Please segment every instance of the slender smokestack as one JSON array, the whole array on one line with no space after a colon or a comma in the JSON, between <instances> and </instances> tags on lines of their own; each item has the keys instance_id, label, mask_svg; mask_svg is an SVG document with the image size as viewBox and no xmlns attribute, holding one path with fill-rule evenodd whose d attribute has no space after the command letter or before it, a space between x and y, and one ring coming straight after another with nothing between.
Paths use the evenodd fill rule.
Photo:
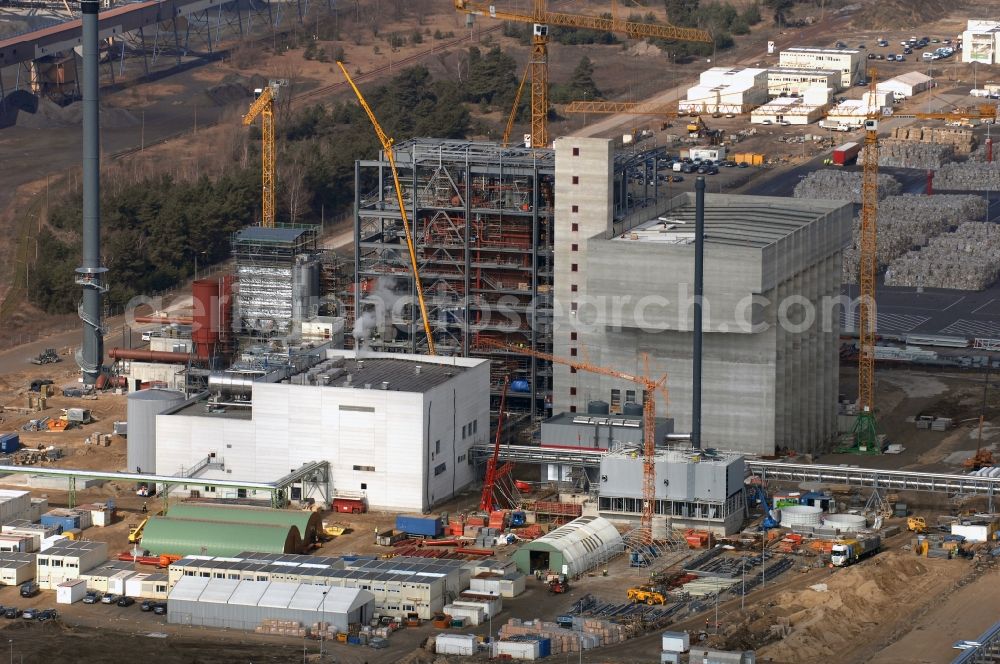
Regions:
<instances>
[{"instance_id":1,"label":"slender smokestack","mask_svg":"<svg viewBox=\"0 0 1000 664\"><path fill-rule=\"evenodd\" d=\"M694 273L694 309L693 354L692 408L691 445L695 448L701 448L702 367L702 346L703 318L702 301L704 293L703 277L704 273L703 259L704 247L704 221L705 183L704 177L697 177L696 183L695 244Z\"/></svg>"},{"instance_id":2,"label":"slender smokestack","mask_svg":"<svg viewBox=\"0 0 1000 664\"><path fill-rule=\"evenodd\" d=\"M103 360L103 334L101 323L103 286L102 277L106 269L100 266L99 115L99 77L98 22L99 0L81 0L82 26L83 94L83 230L82 267L77 269L77 281L83 288L83 298L79 313L83 323L83 340L76 359L80 366L85 386L94 384L101 371Z\"/></svg>"}]
</instances>

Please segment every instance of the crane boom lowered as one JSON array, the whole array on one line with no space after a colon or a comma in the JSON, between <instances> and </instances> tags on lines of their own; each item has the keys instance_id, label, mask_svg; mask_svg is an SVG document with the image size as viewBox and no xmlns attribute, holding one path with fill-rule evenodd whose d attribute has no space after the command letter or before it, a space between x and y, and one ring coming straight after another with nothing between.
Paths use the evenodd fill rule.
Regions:
<instances>
[{"instance_id":1,"label":"crane boom lowered","mask_svg":"<svg viewBox=\"0 0 1000 664\"><path fill-rule=\"evenodd\" d=\"M394 140L386 135L374 114L342 63L338 61L337 64L369 119L381 144L392 173L395 192L403 225L420 312L427 343L429 355L436 355L436 351L432 332L427 312L415 249L403 194L396 165L393 147Z\"/></svg>"}]
</instances>

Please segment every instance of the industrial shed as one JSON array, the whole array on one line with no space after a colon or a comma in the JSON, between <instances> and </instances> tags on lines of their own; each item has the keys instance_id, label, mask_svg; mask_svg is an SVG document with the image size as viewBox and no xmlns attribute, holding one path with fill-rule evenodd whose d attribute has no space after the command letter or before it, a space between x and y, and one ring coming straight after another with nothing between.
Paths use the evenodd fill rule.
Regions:
<instances>
[{"instance_id":1,"label":"industrial shed","mask_svg":"<svg viewBox=\"0 0 1000 664\"><path fill-rule=\"evenodd\" d=\"M299 510L286 510L241 506L229 506L198 503L181 503L170 506L169 517L174 518L243 523L254 525L275 525L288 527L295 526L306 544L317 541L322 525L322 519L319 513Z\"/></svg>"},{"instance_id":2,"label":"industrial shed","mask_svg":"<svg viewBox=\"0 0 1000 664\"><path fill-rule=\"evenodd\" d=\"M153 517L145 526L141 542L143 548L154 554L232 556L243 551L252 550L273 553L299 553L305 550L297 526L251 525L245 523L184 519L168 517Z\"/></svg>"},{"instance_id":3,"label":"industrial shed","mask_svg":"<svg viewBox=\"0 0 1000 664\"><path fill-rule=\"evenodd\" d=\"M0 584L5 585L19 585L24 582L33 579L35 575L36 563L36 555L32 553L18 553L10 552L0 554Z\"/></svg>"},{"instance_id":4,"label":"industrial shed","mask_svg":"<svg viewBox=\"0 0 1000 664\"><path fill-rule=\"evenodd\" d=\"M611 522L601 517L585 516L576 519L539 538L520 547L512 557L519 570L525 573L533 573L537 570L561 573L565 570L570 577L581 574L623 552L624 544L621 535Z\"/></svg>"},{"instance_id":5,"label":"industrial shed","mask_svg":"<svg viewBox=\"0 0 1000 664\"><path fill-rule=\"evenodd\" d=\"M168 618L171 623L250 630L269 619L296 621L307 626L320 621L328 622L336 630L346 632L351 624L366 624L371 620L374 610L374 594L360 589L294 583L182 577L171 591L168 598Z\"/></svg>"}]
</instances>

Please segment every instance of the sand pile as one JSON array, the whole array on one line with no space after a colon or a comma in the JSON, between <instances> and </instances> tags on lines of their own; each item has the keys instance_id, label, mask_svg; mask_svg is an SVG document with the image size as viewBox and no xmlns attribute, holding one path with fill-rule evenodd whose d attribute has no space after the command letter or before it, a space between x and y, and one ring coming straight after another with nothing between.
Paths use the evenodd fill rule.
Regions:
<instances>
[{"instance_id":1,"label":"sand pile","mask_svg":"<svg viewBox=\"0 0 1000 664\"><path fill-rule=\"evenodd\" d=\"M880 624L889 627L897 625L927 602L931 602L967 570L966 566L947 561L921 559L906 553L885 552L861 564L837 571L824 581L829 589L824 593L808 589L785 592L775 596L771 624L786 618L791 628L781 640L766 646L758 652L758 657L773 658L778 661L804 661L803 654L810 653L810 661L830 661L862 645L873 645L877 635L859 632L859 625L869 629Z\"/></svg>"}]
</instances>

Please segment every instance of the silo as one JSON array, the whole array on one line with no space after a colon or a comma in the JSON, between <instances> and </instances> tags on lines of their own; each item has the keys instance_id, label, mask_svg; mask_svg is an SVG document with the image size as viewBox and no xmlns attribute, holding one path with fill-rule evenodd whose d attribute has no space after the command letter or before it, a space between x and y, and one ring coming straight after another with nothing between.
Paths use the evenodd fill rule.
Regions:
<instances>
[{"instance_id":1,"label":"silo","mask_svg":"<svg viewBox=\"0 0 1000 664\"><path fill-rule=\"evenodd\" d=\"M182 392L162 389L148 389L130 393L128 397L127 414L128 429L127 444L127 472L155 473L156 443L156 416L184 402L186 397Z\"/></svg>"},{"instance_id":2,"label":"silo","mask_svg":"<svg viewBox=\"0 0 1000 664\"><path fill-rule=\"evenodd\" d=\"M813 526L820 525L823 512L821 507L797 505L789 505L781 507L780 520L781 526L786 527L793 528L797 526Z\"/></svg>"},{"instance_id":3,"label":"silo","mask_svg":"<svg viewBox=\"0 0 1000 664\"><path fill-rule=\"evenodd\" d=\"M623 415L631 415L635 416L639 415L643 415L643 405L633 402L626 402L623 407Z\"/></svg>"}]
</instances>

